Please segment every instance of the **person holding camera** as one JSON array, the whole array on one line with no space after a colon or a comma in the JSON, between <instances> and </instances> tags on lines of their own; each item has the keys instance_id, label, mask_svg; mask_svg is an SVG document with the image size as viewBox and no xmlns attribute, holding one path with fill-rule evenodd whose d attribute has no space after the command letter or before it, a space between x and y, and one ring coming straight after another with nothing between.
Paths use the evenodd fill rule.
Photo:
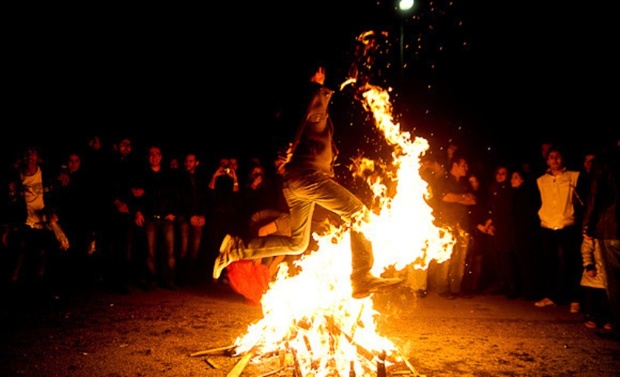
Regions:
<instances>
[{"instance_id":1,"label":"person holding camera","mask_svg":"<svg viewBox=\"0 0 620 377\"><path fill-rule=\"evenodd\" d=\"M238 228L236 221L239 215L239 209L241 198L241 193L238 174L238 158L228 155L221 155L219 162L209 181L207 190L208 222L206 231L207 239L206 238L207 265L212 265L219 251L219 241L229 232L236 232Z\"/></svg>"}]
</instances>

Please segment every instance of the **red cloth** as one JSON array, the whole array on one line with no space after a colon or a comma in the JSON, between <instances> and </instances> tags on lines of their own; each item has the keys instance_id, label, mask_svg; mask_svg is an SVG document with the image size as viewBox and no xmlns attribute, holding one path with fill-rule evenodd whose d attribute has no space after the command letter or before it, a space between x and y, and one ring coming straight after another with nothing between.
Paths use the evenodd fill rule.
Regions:
<instances>
[{"instance_id":1,"label":"red cloth","mask_svg":"<svg viewBox=\"0 0 620 377\"><path fill-rule=\"evenodd\" d=\"M244 296L252 303L258 305L263 294L268 288L270 277L269 268L265 265L261 263L256 263L251 260L242 260L231 263L227 268L227 277L232 288L238 293Z\"/></svg>"}]
</instances>

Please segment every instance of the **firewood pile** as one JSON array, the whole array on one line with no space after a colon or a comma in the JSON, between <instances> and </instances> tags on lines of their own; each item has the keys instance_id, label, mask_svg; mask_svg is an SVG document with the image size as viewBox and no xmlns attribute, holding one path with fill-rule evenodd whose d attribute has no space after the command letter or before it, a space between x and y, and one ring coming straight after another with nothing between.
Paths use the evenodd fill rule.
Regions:
<instances>
[{"instance_id":1,"label":"firewood pile","mask_svg":"<svg viewBox=\"0 0 620 377\"><path fill-rule=\"evenodd\" d=\"M190 357L203 357L210 368L215 369L221 369L216 358L225 357L234 357L238 359L234 367L228 372L227 377L239 377L250 363L254 359L262 364L268 371L255 377L277 376L282 377L312 377L317 374L319 365L323 364L318 358L309 366L310 372L303 375L301 362L309 357L311 350L303 350L304 356L300 350L290 349L281 349L276 352L258 355L255 348L241 355L237 355L235 351L235 345L230 345L191 353ZM408 360L398 351L388 356L385 351L377 354L358 345L354 345L364 363L352 360L348 362L348 367L346 371L350 377L372 377L405 376L426 377L418 373ZM344 376L336 370L338 360L331 360L326 363L330 370L328 376Z\"/></svg>"}]
</instances>

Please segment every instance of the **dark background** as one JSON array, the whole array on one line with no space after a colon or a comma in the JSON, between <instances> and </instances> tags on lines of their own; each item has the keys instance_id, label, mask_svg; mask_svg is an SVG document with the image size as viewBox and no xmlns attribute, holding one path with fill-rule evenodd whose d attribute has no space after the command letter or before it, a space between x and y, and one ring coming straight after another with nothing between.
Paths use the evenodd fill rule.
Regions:
<instances>
[{"instance_id":1,"label":"dark background","mask_svg":"<svg viewBox=\"0 0 620 377\"><path fill-rule=\"evenodd\" d=\"M274 109L300 79L307 61L319 58L328 62L328 85L337 90L355 57L355 38L369 29L386 35L374 72L376 83L393 89L394 117L403 129L429 139L432 148L440 148L453 139L490 157L520 153L549 137L578 151L604 141L609 129L618 128L610 114L612 77L606 68L611 66L611 10L584 4L572 8L565 2L518 3L498 1L418 1L408 16L399 15L396 1L314 1L302 2L253 2L249 4L221 2L198 6L170 5L100 5L25 7L7 10L8 27L4 47L5 116L2 148L6 153L27 140L43 142L52 150L63 145L71 145L94 132L112 135L127 133L142 141L161 140L172 149L197 148L217 155L227 149L252 151L271 144ZM336 134L340 140L355 142L361 130L348 124ZM402 24L404 66L401 77L399 39Z\"/></svg>"}]
</instances>

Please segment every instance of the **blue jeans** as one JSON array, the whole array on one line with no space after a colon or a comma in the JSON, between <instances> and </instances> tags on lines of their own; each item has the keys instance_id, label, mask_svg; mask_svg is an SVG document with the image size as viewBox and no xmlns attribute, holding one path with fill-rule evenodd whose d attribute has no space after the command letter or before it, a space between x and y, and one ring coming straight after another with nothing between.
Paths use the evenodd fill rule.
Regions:
<instances>
[{"instance_id":1,"label":"blue jeans","mask_svg":"<svg viewBox=\"0 0 620 377\"><path fill-rule=\"evenodd\" d=\"M202 242L203 226L194 226L187 220L183 220L178 223L179 245L178 257L182 260L187 260L192 263L196 262L198 258Z\"/></svg>"},{"instance_id":2,"label":"blue jeans","mask_svg":"<svg viewBox=\"0 0 620 377\"><path fill-rule=\"evenodd\" d=\"M352 262L353 271L352 278L363 277L369 272L374 263L372 245L361 232L355 231L353 225L358 221L367 220L369 215L367 207L353 194L327 175L317 172L307 172L307 174L287 174L283 183L283 193L289 207L290 215L291 237L272 235L251 239L244 248L240 245L238 251L243 259L255 259L280 255L300 255L308 248L310 241L313 212L317 204L341 217L350 227Z\"/></svg>"},{"instance_id":3,"label":"blue jeans","mask_svg":"<svg viewBox=\"0 0 620 377\"><path fill-rule=\"evenodd\" d=\"M158 251L162 251L161 261L163 261L163 271L159 275L168 281L174 281L175 263L175 245L174 222L161 219L153 219L146 217L144 224L144 229L146 237L147 247L147 251L146 266L150 275L150 279L156 279L158 274Z\"/></svg>"},{"instance_id":4,"label":"blue jeans","mask_svg":"<svg viewBox=\"0 0 620 377\"><path fill-rule=\"evenodd\" d=\"M438 264L435 272L437 280L437 288L440 293L447 293L458 294L462 292L462 283L465 273L467 257L469 252L472 239L471 235L457 224L453 232L456 242L453 247L450 259Z\"/></svg>"}]
</instances>

